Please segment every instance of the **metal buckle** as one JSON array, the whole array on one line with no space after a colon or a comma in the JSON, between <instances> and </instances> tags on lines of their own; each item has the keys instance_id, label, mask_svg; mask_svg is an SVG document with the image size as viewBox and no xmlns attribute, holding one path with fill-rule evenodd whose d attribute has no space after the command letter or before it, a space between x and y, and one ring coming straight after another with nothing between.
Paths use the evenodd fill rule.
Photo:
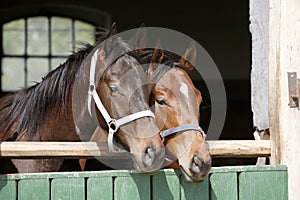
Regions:
<instances>
[{"instance_id":1,"label":"metal buckle","mask_svg":"<svg viewBox=\"0 0 300 200\"><path fill-rule=\"evenodd\" d=\"M117 131L119 127L115 119L112 119L109 123L108 125L110 130L113 130L111 131L116 132Z\"/></svg>"}]
</instances>

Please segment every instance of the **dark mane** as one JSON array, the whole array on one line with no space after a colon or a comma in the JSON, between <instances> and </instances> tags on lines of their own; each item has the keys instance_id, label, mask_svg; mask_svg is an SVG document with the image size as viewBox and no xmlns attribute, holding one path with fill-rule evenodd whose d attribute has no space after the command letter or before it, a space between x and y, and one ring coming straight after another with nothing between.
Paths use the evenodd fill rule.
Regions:
<instances>
[{"instance_id":1,"label":"dark mane","mask_svg":"<svg viewBox=\"0 0 300 200\"><path fill-rule=\"evenodd\" d=\"M30 87L21 89L15 92L9 94L0 99L1 103L0 104L0 125L1 135L5 135L7 131L11 129L14 123L18 123L15 132L17 135L25 130L30 133L35 133L40 125L44 122L46 116L49 111L53 111L58 113L60 109L64 109L66 104L67 98L75 79L76 74L80 67L82 62L93 49L98 44L107 38L108 31L97 33L98 38L98 42L94 45L87 44L77 52L69 56L66 61L57 68L46 75L42 80L42 81Z\"/></svg>"}]
</instances>

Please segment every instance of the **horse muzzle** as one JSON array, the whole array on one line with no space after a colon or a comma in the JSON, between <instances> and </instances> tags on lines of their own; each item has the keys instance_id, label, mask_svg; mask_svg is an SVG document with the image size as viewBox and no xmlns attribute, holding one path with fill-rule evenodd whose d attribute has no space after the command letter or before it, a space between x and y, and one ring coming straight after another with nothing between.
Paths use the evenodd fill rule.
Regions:
<instances>
[{"instance_id":1,"label":"horse muzzle","mask_svg":"<svg viewBox=\"0 0 300 200\"><path fill-rule=\"evenodd\" d=\"M141 155L133 154L133 158L135 165L136 170L140 172L150 172L155 171L161 168L164 162L165 154L165 148L163 147L159 149L154 148L152 145L151 146L147 146L144 151Z\"/></svg>"},{"instance_id":2,"label":"horse muzzle","mask_svg":"<svg viewBox=\"0 0 300 200\"><path fill-rule=\"evenodd\" d=\"M199 155L194 155L189 164L188 167L184 167L183 165L180 165L181 170L187 182L199 182L206 178L211 168L211 159L210 157L205 161L198 156Z\"/></svg>"}]
</instances>

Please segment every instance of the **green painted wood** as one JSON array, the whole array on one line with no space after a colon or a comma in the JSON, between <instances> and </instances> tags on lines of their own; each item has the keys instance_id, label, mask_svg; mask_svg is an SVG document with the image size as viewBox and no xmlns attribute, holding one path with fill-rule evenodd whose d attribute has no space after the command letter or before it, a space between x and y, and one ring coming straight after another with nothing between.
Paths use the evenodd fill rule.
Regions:
<instances>
[{"instance_id":1,"label":"green painted wood","mask_svg":"<svg viewBox=\"0 0 300 200\"><path fill-rule=\"evenodd\" d=\"M49 180L47 179L29 179L27 180L20 180L18 183L18 200L40 199L45 199L45 200L50 198L50 187Z\"/></svg>"},{"instance_id":2,"label":"green painted wood","mask_svg":"<svg viewBox=\"0 0 300 200\"><path fill-rule=\"evenodd\" d=\"M52 180L51 185L51 199L54 200L81 200L85 199L85 179L83 178L79 178L75 177L73 178L57 178Z\"/></svg>"},{"instance_id":3,"label":"green painted wood","mask_svg":"<svg viewBox=\"0 0 300 200\"><path fill-rule=\"evenodd\" d=\"M75 176L80 178L81 177L100 177L123 176L131 176L129 175L133 172L132 171L124 170L108 170L106 171L81 172L62 172L42 173L38 173L18 174L0 175L0 181L2 180L6 181L11 180L31 179L42 178L66 178L70 177L70 178ZM232 172L255 171L287 171L287 167L283 165L274 166L272 165L266 165L264 166L242 166L220 167L212 167L211 172L211 174L215 173L224 172ZM150 175L154 175L157 173L163 173L167 175L176 175L177 172L178 174L178 170L168 169L163 169L165 170L160 170L157 172L149 173Z\"/></svg>"},{"instance_id":4,"label":"green painted wood","mask_svg":"<svg viewBox=\"0 0 300 200\"><path fill-rule=\"evenodd\" d=\"M113 178L111 177L97 177L95 178L88 178L87 183L87 200L113 200Z\"/></svg>"},{"instance_id":5,"label":"green painted wood","mask_svg":"<svg viewBox=\"0 0 300 200\"><path fill-rule=\"evenodd\" d=\"M121 176L130 176L130 174L135 173L135 171L121 170L106 170L104 171L95 171L89 172L91 171L85 172L58 172L40 173L36 173L16 174L0 175L0 180L6 180L4 181L11 180L34 179L49 178L47 179L64 178L72 178L76 177L79 178L100 177L109 177L116 176L114 177ZM169 168L168 173L174 173L174 170L170 169Z\"/></svg>"},{"instance_id":6,"label":"green painted wood","mask_svg":"<svg viewBox=\"0 0 300 200\"><path fill-rule=\"evenodd\" d=\"M238 192L237 173L231 172L227 173L215 173L210 176L210 199L213 200L237 200L238 198Z\"/></svg>"},{"instance_id":7,"label":"green painted wood","mask_svg":"<svg viewBox=\"0 0 300 200\"><path fill-rule=\"evenodd\" d=\"M250 165L248 166L235 166L217 167L212 167L210 173L233 172L241 172L248 171L246 172L253 171L287 171L287 166L283 165Z\"/></svg>"},{"instance_id":8,"label":"green painted wood","mask_svg":"<svg viewBox=\"0 0 300 200\"><path fill-rule=\"evenodd\" d=\"M17 199L17 188L19 191L19 197L24 199L23 194L30 194L30 190L22 189L33 185L32 188L46 188L45 183L39 183L52 178L50 186L49 185L51 199L84 199L86 196L88 200L99 199L173 199L198 199L202 200L211 199L229 199L231 200L238 199L238 192L240 199L259 199L261 194L267 193L269 195L260 199L287 199L287 170L286 166L234 166L232 167L215 167L211 169L210 178L201 183L193 184L187 183L182 178L180 181L181 173L179 170L166 169L146 174L137 174L133 171L119 170L88 172L64 172L44 173L18 174L0 175L0 200L13 199ZM266 186L255 190L253 188L257 185L262 185ZM16 180L21 184L17 187ZM47 195L44 192L39 195ZM255 179L258 183L254 184ZM46 199L41 197L37 199ZM27 199L35 199L30 197ZM87 190L85 194L85 187Z\"/></svg>"},{"instance_id":9,"label":"green painted wood","mask_svg":"<svg viewBox=\"0 0 300 200\"><path fill-rule=\"evenodd\" d=\"M152 180L152 194L153 200L179 200L180 198L180 182L178 176L175 174L171 174L167 175L162 171L160 171L153 175Z\"/></svg>"},{"instance_id":10,"label":"green painted wood","mask_svg":"<svg viewBox=\"0 0 300 200\"><path fill-rule=\"evenodd\" d=\"M122 200L124 199L133 200L137 199L142 200L150 200L151 185L150 184L150 175L142 174L132 174L131 176L121 177L116 177L114 183L114 199L117 200Z\"/></svg>"},{"instance_id":11,"label":"green painted wood","mask_svg":"<svg viewBox=\"0 0 300 200\"><path fill-rule=\"evenodd\" d=\"M182 176L181 185L181 200L209 200L209 179L207 178L200 183L189 183L185 181L183 177Z\"/></svg>"},{"instance_id":12,"label":"green painted wood","mask_svg":"<svg viewBox=\"0 0 300 200\"><path fill-rule=\"evenodd\" d=\"M287 181L287 172L283 171L264 171L262 172L242 172L239 176L239 194L241 200L276 200L274 199L283 200L288 200Z\"/></svg>"},{"instance_id":13,"label":"green painted wood","mask_svg":"<svg viewBox=\"0 0 300 200\"><path fill-rule=\"evenodd\" d=\"M12 180L4 181L6 180L0 180L0 199L11 200L16 200L17 198L17 185L16 181Z\"/></svg>"}]
</instances>

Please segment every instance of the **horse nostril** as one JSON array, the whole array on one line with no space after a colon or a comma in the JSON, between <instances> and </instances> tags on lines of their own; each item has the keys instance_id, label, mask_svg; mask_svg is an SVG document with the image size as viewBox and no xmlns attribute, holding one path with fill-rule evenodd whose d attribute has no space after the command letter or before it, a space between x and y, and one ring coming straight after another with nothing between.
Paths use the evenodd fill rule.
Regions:
<instances>
[{"instance_id":1,"label":"horse nostril","mask_svg":"<svg viewBox=\"0 0 300 200\"><path fill-rule=\"evenodd\" d=\"M202 162L200 158L196 155L192 158L190 169L193 173L197 174L200 173L202 165Z\"/></svg>"},{"instance_id":2,"label":"horse nostril","mask_svg":"<svg viewBox=\"0 0 300 200\"><path fill-rule=\"evenodd\" d=\"M154 161L155 157L155 152L152 147L147 147L145 150L143 157L143 161L146 166L151 166Z\"/></svg>"},{"instance_id":3,"label":"horse nostril","mask_svg":"<svg viewBox=\"0 0 300 200\"><path fill-rule=\"evenodd\" d=\"M190 169L192 173L197 174L207 174L209 171L211 167L211 159L210 159L206 162L203 161L199 156L195 155L192 160L190 165Z\"/></svg>"}]
</instances>

